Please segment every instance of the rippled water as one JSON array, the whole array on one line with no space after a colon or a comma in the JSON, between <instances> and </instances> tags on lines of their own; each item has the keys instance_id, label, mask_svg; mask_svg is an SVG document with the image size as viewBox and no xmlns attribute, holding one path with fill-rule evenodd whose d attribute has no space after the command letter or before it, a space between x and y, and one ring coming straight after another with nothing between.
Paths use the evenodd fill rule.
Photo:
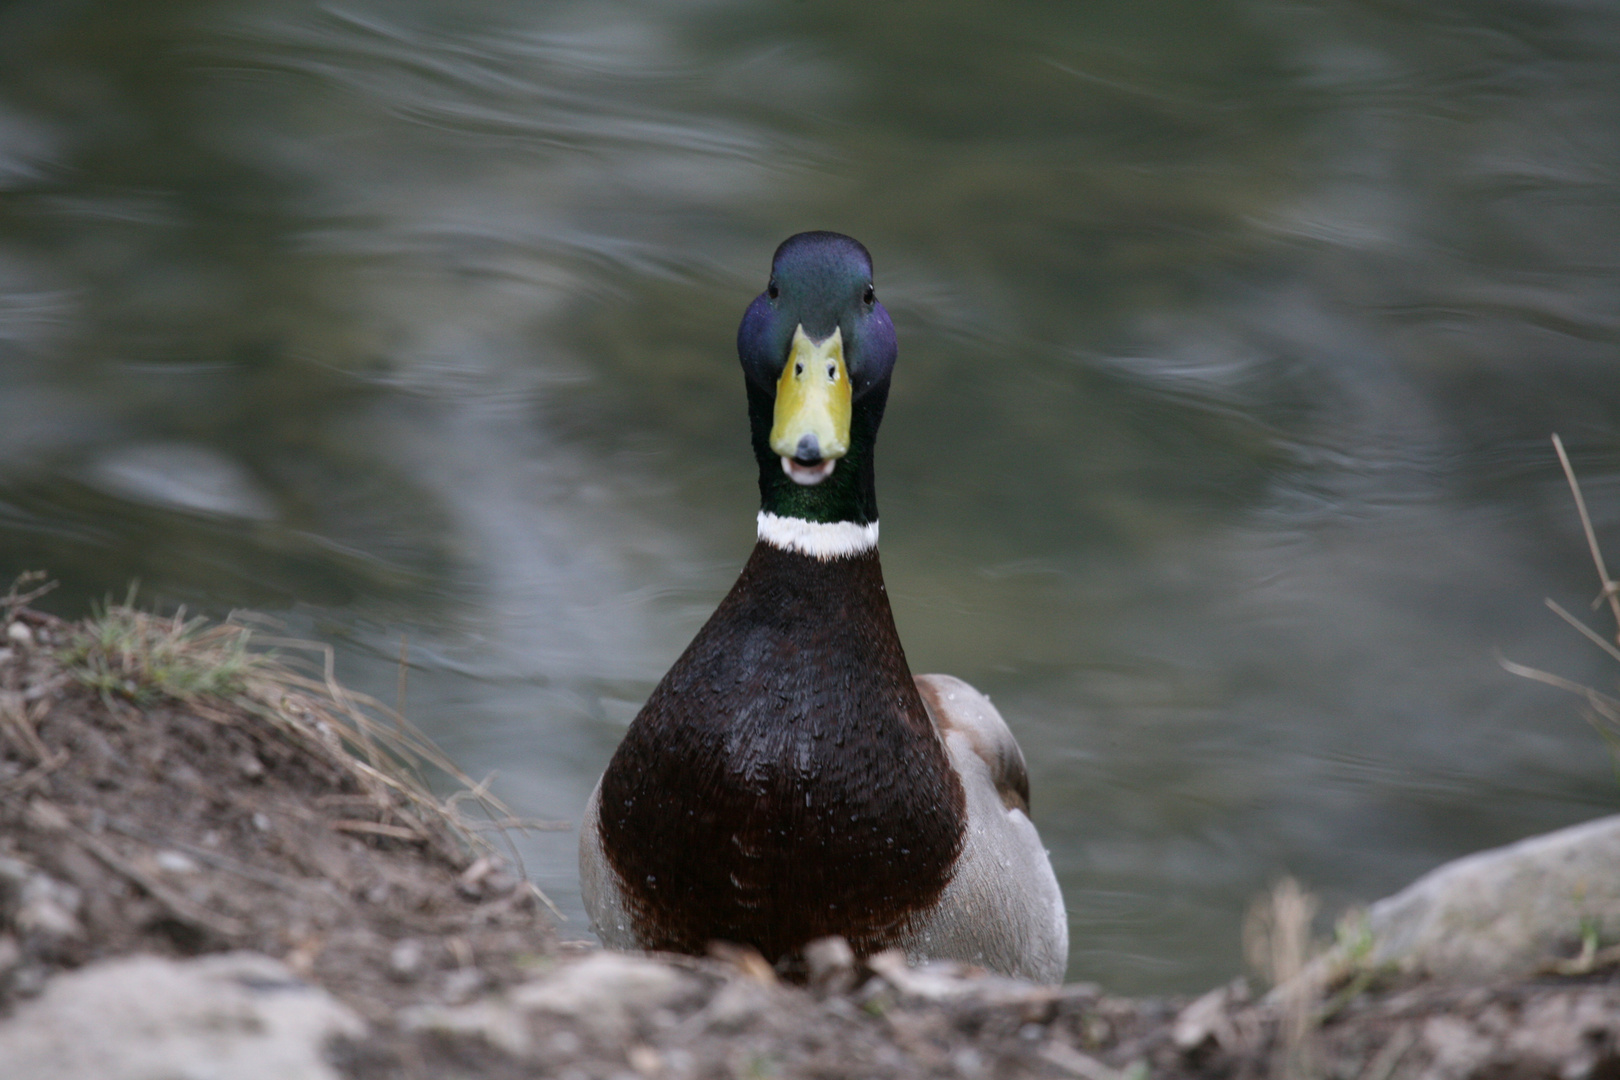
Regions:
<instances>
[{"instance_id":1,"label":"rippled water","mask_svg":"<svg viewBox=\"0 0 1620 1080\"><path fill-rule=\"evenodd\" d=\"M139 579L154 602L266 609L342 646L340 674L392 700L403 638L411 715L527 816L572 818L644 695L723 594L752 543L755 490L732 334L781 237L804 228L840 228L867 242L902 350L878 461L886 570L913 668L960 674L995 696L1031 757L1036 815L1067 891L1075 946L1069 974L1129 991L1200 988L1237 971L1243 906L1278 873L1297 874L1334 909L1383 894L1443 858L1614 809L1620 787L1571 700L1503 673L1496 652L1605 687L1616 672L1541 605L1584 609L1596 582L1547 435L1569 442L1612 557L1620 561L1620 10L1583 3L818 4L226 0L137 5L21 0L0 8L0 573L45 566L61 579L64 611ZM526 841L529 868L583 933L571 835Z\"/></svg>"}]
</instances>

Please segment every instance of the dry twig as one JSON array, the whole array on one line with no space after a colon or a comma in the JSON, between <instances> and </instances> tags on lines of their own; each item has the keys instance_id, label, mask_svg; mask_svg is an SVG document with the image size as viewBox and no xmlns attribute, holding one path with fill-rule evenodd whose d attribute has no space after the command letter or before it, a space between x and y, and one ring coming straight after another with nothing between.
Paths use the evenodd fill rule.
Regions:
<instances>
[{"instance_id":1,"label":"dry twig","mask_svg":"<svg viewBox=\"0 0 1620 1080\"><path fill-rule=\"evenodd\" d=\"M1561 438L1555 433L1552 440L1572 493L1600 584L1600 591L1592 606L1595 611L1607 599L1616 622L1616 636L1614 644L1548 597L1545 602L1552 611L1613 658L1620 660L1620 585L1610 578L1580 486ZM1620 767L1620 699L1548 672L1509 661L1498 653L1497 662L1511 674L1541 682L1583 697L1588 707L1583 714L1608 744Z\"/></svg>"}]
</instances>

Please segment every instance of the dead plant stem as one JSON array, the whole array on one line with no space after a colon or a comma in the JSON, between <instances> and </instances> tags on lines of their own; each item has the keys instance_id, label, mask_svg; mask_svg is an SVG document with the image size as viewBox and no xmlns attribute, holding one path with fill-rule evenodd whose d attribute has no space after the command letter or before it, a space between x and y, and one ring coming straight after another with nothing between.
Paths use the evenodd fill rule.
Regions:
<instances>
[{"instance_id":1,"label":"dead plant stem","mask_svg":"<svg viewBox=\"0 0 1620 1080\"><path fill-rule=\"evenodd\" d=\"M1607 597L1617 626L1616 641L1620 643L1620 589L1609 576L1579 484L1560 436L1554 432L1552 440L1574 497L1593 561L1599 575L1602 591L1593 604L1594 609Z\"/></svg>"}]
</instances>

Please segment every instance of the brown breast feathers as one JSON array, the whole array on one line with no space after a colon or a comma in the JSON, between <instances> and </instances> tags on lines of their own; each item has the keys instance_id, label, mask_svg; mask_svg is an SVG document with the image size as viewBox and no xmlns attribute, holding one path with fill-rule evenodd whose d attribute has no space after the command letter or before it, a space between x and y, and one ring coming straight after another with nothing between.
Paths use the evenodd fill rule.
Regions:
<instances>
[{"instance_id":1,"label":"brown breast feathers","mask_svg":"<svg viewBox=\"0 0 1620 1080\"><path fill-rule=\"evenodd\" d=\"M609 861L620 879L640 937L647 948L699 953L713 939L753 945L773 963L820 935L841 934L863 955L893 944L909 915L933 905L948 882L962 841L965 796L922 705L896 634L876 551L824 562L760 543L729 595L653 692L612 759L601 785L600 832Z\"/></svg>"}]
</instances>

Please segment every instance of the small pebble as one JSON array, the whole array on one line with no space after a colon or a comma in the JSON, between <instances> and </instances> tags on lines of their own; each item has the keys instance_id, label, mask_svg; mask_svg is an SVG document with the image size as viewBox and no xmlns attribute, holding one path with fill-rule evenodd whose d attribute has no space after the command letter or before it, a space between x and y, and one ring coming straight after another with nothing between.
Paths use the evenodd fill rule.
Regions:
<instances>
[{"instance_id":1,"label":"small pebble","mask_svg":"<svg viewBox=\"0 0 1620 1080\"><path fill-rule=\"evenodd\" d=\"M83 938L84 931L73 913L79 904L73 903L72 910L54 896L38 895L27 900L20 906L14 918L15 925L20 929L38 934L49 939Z\"/></svg>"},{"instance_id":2,"label":"small pebble","mask_svg":"<svg viewBox=\"0 0 1620 1080\"><path fill-rule=\"evenodd\" d=\"M410 981L419 974L423 966L424 954L423 944L418 939L406 938L395 944L389 955L389 973L399 981Z\"/></svg>"},{"instance_id":3,"label":"small pebble","mask_svg":"<svg viewBox=\"0 0 1620 1080\"><path fill-rule=\"evenodd\" d=\"M846 997L833 997L826 1001L823 1008L826 1012L841 1019L852 1020L856 1018L858 1011L854 1003Z\"/></svg>"},{"instance_id":4,"label":"small pebble","mask_svg":"<svg viewBox=\"0 0 1620 1080\"><path fill-rule=\"evenodd\" d=\"M43 900L58 906L73 916L80 911L84 896L76 886L58 880L42 872L36 872L23 885L19 895L20 903L25 907L37 901Z\"/></svg>"},{"instance_id":5,"label":"small pebble","mask_svg":"<svg viewBox=\"0 0 1620 1080\"><path fill-rule=\"evenodd\" d=\"M476 967L465 967L450 972L445 978L442 991L443 998L450 1004L461 1004L471 999L484 987L486 980L484 973Z\"/></svg>"},{"instance_id":6,"label":"small pebble","mask_svg":"<svg viewBox=\"0 0 1620 1080\"><path fill-rule=\"evenodd\" d=\"M9 934L0 934L0 977L4 976L19 964L22 959L22 953L16 938Z\"/></svg>"},{"instance_id":7,"label":"small pebble","mask_svg":"<svg viewBox=\"0 0 1620 1080\"><path fill-rule=\"evenodd\" d=\"M812 988L820 996L833 996L847 993L854 986L856 979L854 952L845 939L836 935L815 940L806 945L804 953L809 972L809 981Z\"/></svg>"},{"instance_id":8,"label":"small pebble","mask_svg":"<svg viewBox=\"0 0 1620 1080\"><path fill-rule=\"evenodd\" d=\"M984 1075L985 1071L983 1060L978 1051L972 1048L966 1048L957 1052L952 1059L952 1063L956 1071L965 1077L976 1077Z\"/></svg>"},{"instance_id":9,"label":"small pebble","mask_svg":"<svg viewBox=\"0 0 1620 1080\"><path fill-rule=\"evenodd\" d=\"M33 634L29 627L19 621L14 621L7 628L6 637L21 646L31 645L33 641Z\"/></svg>"},{"instance_id":10,"label":"small pebble","mask_svg":"<svg viewBox=\"0 0 1620 1080\"><path fill-rule=\"evenodd\" d=\"M483 896L482 876L487 866L487 860L479 859L466 869L458 878L456 884L456 892L465 899L474 900L479 900Z\"/></svg>"},{"instance_id":11,"label":"small pebble","mask_svg":"<svg viewBox=\"0 0 1620 1080\"><path fill-rule=\"evenodd\" d=\"M476 900L491 896L500 896L509 893L516 887L517 881L505 868L504 862L499 856L484 856L477 859L460 874L457 881L457 890L465 899Z\"/></svg>"},{"instance_id":12,"label":"small pebble","mask_svg":"<svg viewBox=\"0 0 1620 1080\"><path fill-rule=\"evenodd\" d=\"M758 983L745 978L732 978L711 999L703 1011L705 1027L710 1031L728 1033L740 1031L751 1023L769 1007L769 1000L761 993Z\"/></svg>"},{"instance_id":13,"label":"small pebble","mask_svg":"<svg viewBox=\"0 0 1620 1080\"><path fill-rule=\"evenodd\" d=\"M67 830L71 823L66 813L54 804L40 797L35 797L28 805L28 816L30 824L42 831L57 832Z\"/></svg>"},{"instance_id":14,"label":"small pebble","mask_svg":"<svg viewBox=\"0 0 1620 1080\"><path fill-rule=\"evenodd\" d=\"M159 868L168 873L187 875L197 873L201 869L197 862L187 855L181 852L173 850L164 850L157 853L154 857L154 861Z\"/></svg>"},{"instance_id":15,"label":"small pebble","mask_svg":"<svg viewBox=\"0 0 1620 1080\"><path fill-rule=\"evenodd\" d=\"M261 832L269 832L271 828L271 823L269 817L262 812L256 812L251 816L251 821L254 828Z\"/></svg>"},{"instance_id":16,"label":"small pebble","mask_svg":"<svg viewBox=\"0 0 1620 1080\"><path fill-rule=\"evenodd\" d=\"M5 855L0 855L0 883L13 887L21 886L25 882L37 871L30 863Z\"/></svg>"},{"instance_id":17,"label":"small pebble","mask_svg":"<svg viewBox=\"0 0 1620 1080\"><path fill-rule=\"evenodd\" d=\"M503 868L497 867L483 880L483 886L487 895L491 897L500 897L508 895L516 889L519 882L517 878Z\"/></svg>"},{"instance_id":18,"label":"small pebble","mask_svg":"<svg viewBox=\"0 0 1620 1080\"><path fill-rule=\"evenodd\" d=\"M580 1037L571 1031L561 1030L552 1035L549 1041L551 1050L558 1055L566 1057L578 1053L582 1046Z\"/></svg>"},{"instance_id":19,"label":"small pebble","mask_svg":"<svg viewBox=\"0 0 1620 1080\"><path fill-rule=\"evenodd\" d=\"M44 989L48 973L44 967L36 964L30 964L17 968L11 976L11 989L18 997L29 998L38 996Z\"/></svg>"}]
</instances>

